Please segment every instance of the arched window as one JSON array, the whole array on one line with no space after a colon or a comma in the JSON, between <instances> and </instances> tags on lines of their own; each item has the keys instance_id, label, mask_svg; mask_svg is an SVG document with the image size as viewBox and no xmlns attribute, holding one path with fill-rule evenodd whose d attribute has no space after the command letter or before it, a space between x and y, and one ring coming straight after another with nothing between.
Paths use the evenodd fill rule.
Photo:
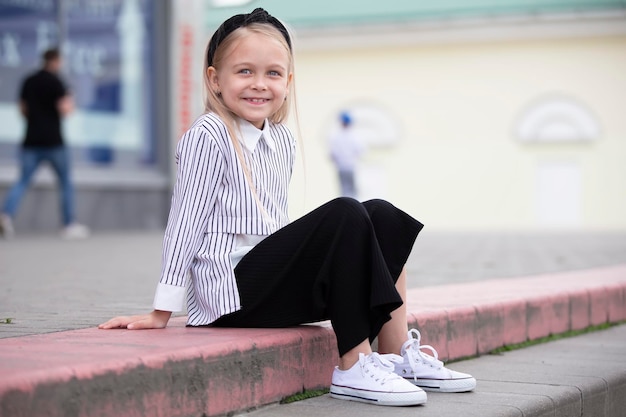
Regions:
<instances>
[{"instance_id":1,"label":"arched window","mask_svg":"<svg viewBox=\"0 0 626 417\"><path fill-rule=\"evenodd\" d=\"M594 114L581 102L572 98L564 96L548 96L541 98L528 106L522 113L515 126L515 135L521 142L542 143L557 143L588 142L596 140L600 137L601 129L598 121Z\"/></svg>"},{"instance_id":2,"label":"arched window","mask_svg":"<svg viewBox=\"0 0 626 417\"><path fill-rule=\"evenodd\" d=\"M348 112L352 119L354 132L368 148L384 148L394 146L401 138L401 125L391 112L380 105L370 102L361 102L346 105L342 110ZM339 119L337 114L334 121L330 126L331 130L339 128Z\"/></svg>"}]
</instances>

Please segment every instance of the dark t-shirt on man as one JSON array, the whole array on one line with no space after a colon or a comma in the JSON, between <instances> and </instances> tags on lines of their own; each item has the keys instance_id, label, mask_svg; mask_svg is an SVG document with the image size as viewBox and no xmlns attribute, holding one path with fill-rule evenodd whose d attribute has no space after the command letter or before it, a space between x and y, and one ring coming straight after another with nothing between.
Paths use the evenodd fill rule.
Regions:
<instances>
[{"instance_id":1,"label":"dark t-shirt on man","mask_svg":"<svg viewBox=\"0 0 626 417\"><path fill-rule=\"evenodd\" d=\"M23 147L52 147L64 145L61 133L61 117L57 105L58 101L67 94L67 90L60 78L55 74L45 70L40 70L26 78L20 92L20 98L25 104L27 113L26 117L27 121L26 135L23 142Z\"/></svg>"}]
</instances>

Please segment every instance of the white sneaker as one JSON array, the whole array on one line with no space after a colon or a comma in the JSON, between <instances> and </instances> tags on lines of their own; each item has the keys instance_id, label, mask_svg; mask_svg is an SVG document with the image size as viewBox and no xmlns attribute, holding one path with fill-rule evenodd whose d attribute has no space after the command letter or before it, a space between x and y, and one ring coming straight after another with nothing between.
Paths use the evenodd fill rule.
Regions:
<instances>
[{"instance_id":1,"label":"white sneaker","mask_svg":"<svg viewBox=\"0 0 626 417\"><path fill-rule=\"evenodd\" d=\"M11 217L5 214L0 214L0 237L2 237L6 239L9 239L13 237L15 233L14 230L13 223Z\"/></svg>"},{"instance_id":2,"label":"white sneaker","mask_svg":"<svg viewBox=\"0 0 626 417\"><path fill-rule=\"evenodd\" d=\"M87 238L90 234L89 228L81 224L75 223L71 223L63 228L61 231L61 237L65 239L82 239Z\"/></svg>"},{"instance_id":3,"label":"white sneaker","mask_svg":"<svg viewBox=\"0 0 626 417\"><path fill-rule=\"evenodd\" d=\"M408 341L403 344L401 351L402 362L395 364L395 373L407 380L427 391L450 392L464 392L473 390L476 386L476 380L471 375L447 369L438 358L438 354L432 346L426 345L420 345L421 336L418 330L412 329L408 333ZM432 356L422 351L423 348L431 351Z\"/></svg>"},{"instance_id":4,"label":"white sneaker","mask_svg":"<svg viewBox=\"0 0 626 417\"><path fill-rule=\"evenodd\" d=\"M393 372L394 368L392 361L402 361L401 357L397 355L383 357L377 353L366 355L360 353L358 362L348 370L341 370L336 366L332 376L332 384L330 390L331 397L346 400L363 402L377 405L400 406L418 405L426 403L427 395L422 389L408 382Z\"/></svg>"}]
</instances>

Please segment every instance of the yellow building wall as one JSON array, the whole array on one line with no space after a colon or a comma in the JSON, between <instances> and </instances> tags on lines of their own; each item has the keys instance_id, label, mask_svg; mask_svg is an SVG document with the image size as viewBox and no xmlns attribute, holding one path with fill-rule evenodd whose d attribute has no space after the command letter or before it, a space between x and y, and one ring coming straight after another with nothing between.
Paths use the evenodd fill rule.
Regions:
<instances>
[{"instance_id":1,"label":"yellow building wall","mask_svg":"<svg viewBox=\"0 0 626 417\"><path fill-rule=\"evenodd\" d=\"M626 230L626 36L581 39L506 41L488 43L442 44L334 50L296 50L296 76L300 129L304 143L305 169L300 159L292 186L291 215L295 217L339 194L334 169L327 156L326 134L338 111L351 104L365 102L382 107L398 121L402 134L399 143L386 149L373 149L363 158L362 167L375 167L383 173L384 190L381 195L421 220L432 230L532 230L547 228L561 228L583 230ZM543 97L556 94L569 97L585 105L599 122L601 133L596 141L576 143L523 143L515 137L515 126L523 111L532 103ZM578 221L566 226L539 221L537 211L537 172L542 163L570 163L580 168L580 215Z\"/></svg>"}]
</instances>

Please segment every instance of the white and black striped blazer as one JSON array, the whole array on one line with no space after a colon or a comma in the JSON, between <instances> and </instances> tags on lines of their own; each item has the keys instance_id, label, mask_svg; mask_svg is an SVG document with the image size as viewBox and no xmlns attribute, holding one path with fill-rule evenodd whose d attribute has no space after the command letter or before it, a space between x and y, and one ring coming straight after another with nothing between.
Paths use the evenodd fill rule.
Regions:
<instances>
[{"instance_id":1,"label":"white and black striped blazer","mask_svg":"<svg viewBox=\"0 0 626 417\"><path fill-rule=\"evenodd\" d=\"M188 273L190 280L187 291L188 325L207 325L221 316L241 309L230 253L236 249L237 237L243 235L269 235L288 223L287 195L295 157L295 141L288 127L267 122L262 131L245 121L240 121L242 149L255 186L256 198L248 183L225 125L217 115L209 113L200 117L177 143L177 174L163 246L162 275L155 294L154 308L167 311L182 311ZM262 203L263 209L259 209L258 202Z\"/></svg>"}]
</instances>

